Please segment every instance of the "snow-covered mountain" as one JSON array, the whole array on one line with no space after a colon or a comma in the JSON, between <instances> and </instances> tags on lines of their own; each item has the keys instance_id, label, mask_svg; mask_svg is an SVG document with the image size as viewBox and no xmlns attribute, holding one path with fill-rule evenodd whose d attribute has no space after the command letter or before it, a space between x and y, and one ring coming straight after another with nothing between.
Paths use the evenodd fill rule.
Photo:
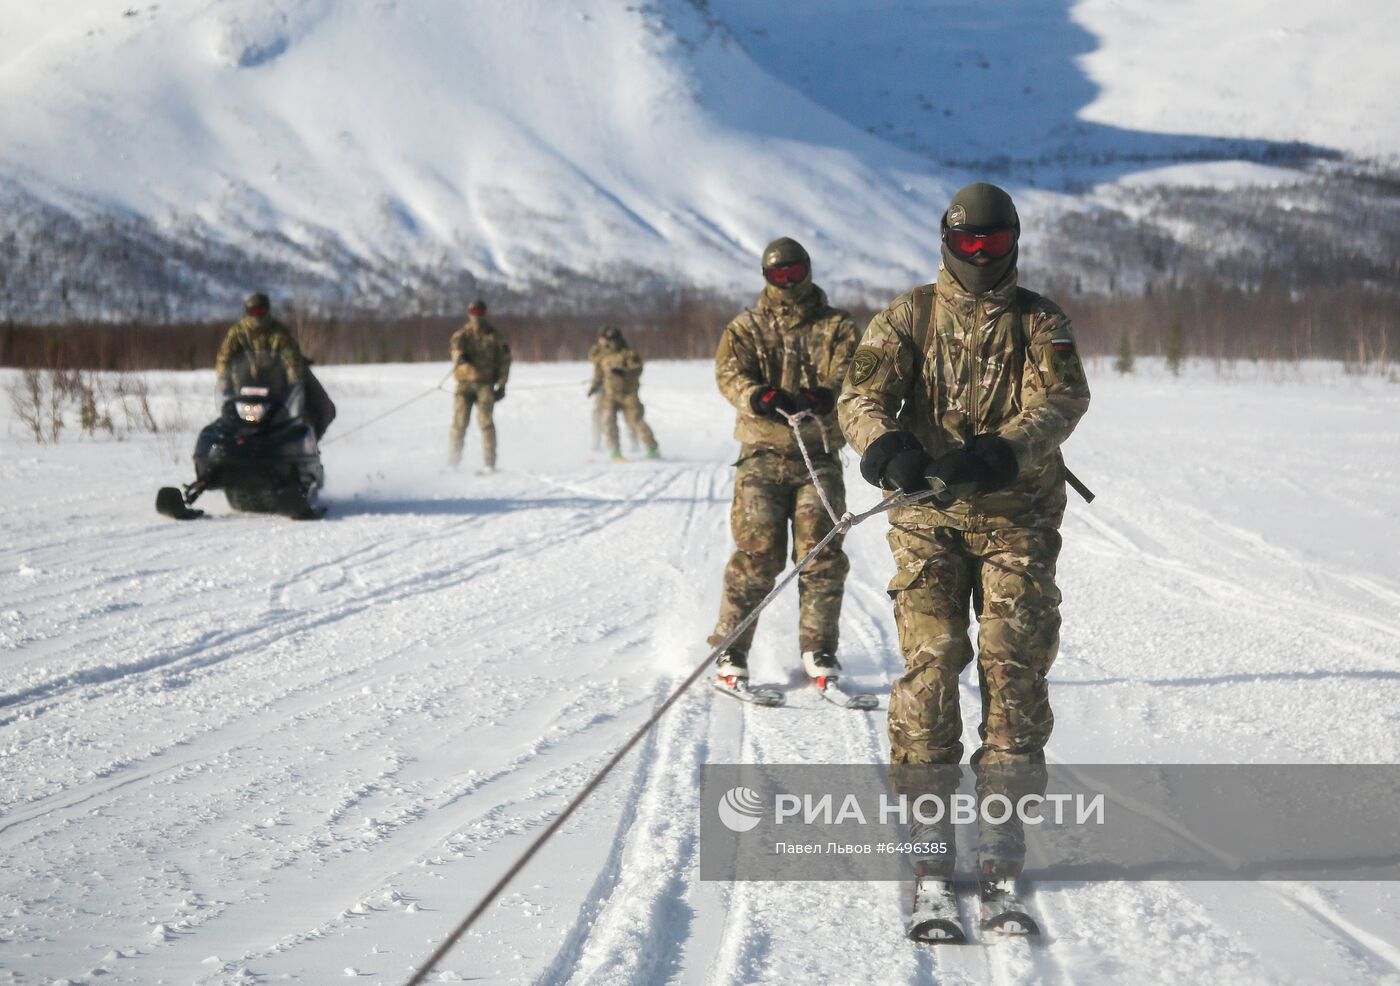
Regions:
<instances>
[{"instance_id":1,"label":"snow-covered mountain","mask_svg":"<svg viewBox=\"0 0 1400 986\"><path fill-rule=\"evenodd\" d=\"M877 294L926 278L938 261L934 223L950 191L983 176L1014 187L1028 222L1027 263L1067 216L1107 209L1178 243L1193 238L1192 218L1140 209L1167 188L1299 188L1315 199L1318 167L1389 167L1400 155L1400 71L1384 49L1400 28L1400 8L1386 0L1351 0L1345 14L1301 2L1171 3L921 0L816 0L798 5L729 0L281 0L3 1L0 57L0 319L215 315L252 280L284 293L375 308L431 307L481 282L535 292L534 305L562 305L585 284L641 292L677 282L747 292L760 246L780 233L805 240L828 287ZM1320 214L1340 208L1324 195Z\"/></svg>"}]
</instances>

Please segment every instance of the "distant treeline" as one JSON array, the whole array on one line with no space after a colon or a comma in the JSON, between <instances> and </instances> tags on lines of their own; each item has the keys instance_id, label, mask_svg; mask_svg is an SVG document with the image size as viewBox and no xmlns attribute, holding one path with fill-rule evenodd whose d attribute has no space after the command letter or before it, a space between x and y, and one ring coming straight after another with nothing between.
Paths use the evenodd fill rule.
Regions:
<instances>
[{"instance_id":1,"label":"distant treeline","mask_svg":"<svg viewBox=\"0 0 1400 986\"><path fill-rule=\"evenodd\" d=\"M1135 296L1107 297L1048 291L1072 316L1083 353L1104 356L1121 351L1126 343L1137 355L1164 355L1174 347L1189 357L1284 360L1333 359L1365 364L1400 359L1400 296L1353 285L1300 291L1279 286L1247 292L1223 287L1178 288ZM508 338L518 361L582 360L602 324L618 324L644 358L675 359L712 357L722 329L740 304L700 293L675 292L653 306L632 303L626 315L611 313L527 316L492 310L488 316ZM125 370L210 368L228 323L144 325L136 324L0 325L0 365ZM389 321L366 317L306 317L292 309L275 312L292 326L309 357L326 364L434 361L448 358L448 338L464 319L429 315ZM876 312L868 306L852 305L862 328Z\"/></svg>"}]
</instances>

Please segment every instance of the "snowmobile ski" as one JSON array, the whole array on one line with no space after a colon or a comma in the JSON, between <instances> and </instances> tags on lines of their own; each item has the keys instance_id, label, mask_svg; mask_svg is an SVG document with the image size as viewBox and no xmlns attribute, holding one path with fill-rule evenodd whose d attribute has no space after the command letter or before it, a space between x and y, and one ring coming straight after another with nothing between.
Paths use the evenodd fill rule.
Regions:
<instances>
[{"instance_id":1,"label":"snowmobile ski","mask_svg":"<svg viewBox=\"0 0 1400 986\"><path fill-rule=\"evenodd\" d=\"M192 520L205 516L205 511L191 508L187 503L184 496L180 490L174 487L163 487L158 490L156 501L156 509L161 515L179 520Z\"/></svg>"},{"instance_id":2,"label":"snowmobile ski","mask_svg":"<svg viewBox=\"0 0 1400 986\"><path fill-rule=\"evenodd\" d=\"M852 693L844 691L834 677L819 677L812 680L824 699L842 708L855 711L869 711L878 708L878 699L876 695L867 693Z\"/></svg>"},{"instance_id":3,"label":"snowmobile ski","mask_svg":"<svg viewBox=\"0 0 1400 986\"><path fill-rule=\"evenodd\" d=\"M718 675L712 679L712 686L719 691L746 703L767 707L777 707L785 704L785 697L783 693L774 688L759 686L751 686L745 677Z\"/></svg>"},{"instance_id":4,"label":"snowmobile ski","mask_svg":"<svg viewBox=\"0 0 1400 986\"><path fill-rule=\"evenodd\" d=\"M1014 881L1010 879L989 880L984 878L979 884L980 912L980 929L1008 937L1019 936L1030 937L1040 935L1041 931L1038 924L1030 915L1025 905L1016 894Z\"/></svg>"},{"instance_id":5,"label":"snowmobile ski","mask_svg":"<svg viewBox=\"0 0 1400 986\"><path fill-rule=\"evenodd\" d=\"M966 944L967 938L959 909L954 883L950 881L935 877L919 877L915 885L913 904L906 925L906 936L913 941L928 944Z\"/></svg>"}]
</instances>

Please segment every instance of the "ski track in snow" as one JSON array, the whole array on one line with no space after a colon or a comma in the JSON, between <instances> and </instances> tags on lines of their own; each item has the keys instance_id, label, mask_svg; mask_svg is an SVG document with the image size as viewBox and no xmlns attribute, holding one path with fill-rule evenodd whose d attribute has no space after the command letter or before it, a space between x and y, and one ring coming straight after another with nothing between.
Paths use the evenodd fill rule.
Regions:
<instances>
[{"instance_id":1,"label":"ski track in snow","mask_svg":"<svg viewBox=\"0 0 1400 986\"><path fill-rule=\"evenodd\" d=\"M645 716L704 655L729 543L730 416L701 363L653 364L646 371L647 405L667 459L620 466L588 462L587 407L581 395L521 386L499 413L503 472L482 478L440 469L447 401L392 418L326 453L331 515L318 525L232 515L210 494L210 519L180 525L153 516L153 486L180 478L187 466L157 465L156 440L26 446L9 430L0 558L0 982L231 983L259 980L401 982ZM1400 581L1390 498L1400 458L1388 433L1400 391L1379 381L1353 381L1340 403L1324 367L1296 385L1155 376L1150 366L1136 379L1095 378L1095 405L1066 454L1101 496L1091 508L1072 502L1065 526L1063 648L1053 676L1057 762L1394 762L1400 721ZM698 788L704 763L881 762L886 756L884 695L900 664L885 583L892 569L879 519L853 532L841 647L851 688L882 693L875 714L832 708L805 685L796 659L794 591L764 614L753 652L755 674L788 692L785 709L753 709L698 687L674 707L441 965L444 977L527 984L780 983L1400 982L1400 901L1387 883L1043 884L1031 894L1046 940L915 947L901 937L910 883L711 883L698 880ZM421 388L440 367L326 368L327 385L356 395L346 414L355 424ZM1287 455L1238 442L1296 407L1320 418ZM1277 492L1262 500L1225 467L1207 468L1227 448ZM522 382L572 382L577 366L520 366ZM976 683L969 671L961 693L968 735L975 741ZM852 507L873 502L846 454ZM1347 465L1378 446L1385 456L1367 473ZM1167 429L1152 408L1171 398L1180 412ZM1312 489L1323 466L1339 477L1324 495ZM1318 495L1337 510L1319 531Z\"/></svg>"}]
</instances>

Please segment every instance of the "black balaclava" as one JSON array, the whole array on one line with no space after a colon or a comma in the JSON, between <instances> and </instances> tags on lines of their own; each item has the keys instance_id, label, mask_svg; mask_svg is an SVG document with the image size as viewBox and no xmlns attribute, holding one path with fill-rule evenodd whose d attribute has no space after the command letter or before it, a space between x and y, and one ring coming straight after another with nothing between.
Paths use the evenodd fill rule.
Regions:
<instances>
[{"instance_id":1,"label":"black balaclava","mask_svg":"<svg viewBox=\"0 0 1400 986\"><path fill-rule=\"evenodd\" d=\"M979 182L967 186L956 193L941 220L940 234L950 228L962 228L977 232L1009 227L1015 229L1019 240L1019 218L1010 194L995 185ZM963 259L954 254L945 242L941 247L944 264L962 286L973 294L985 293L1004 280L1017 263L1019 245L1014 246L1006 256L981 265Z\"/></svg>"}]
</instances>

